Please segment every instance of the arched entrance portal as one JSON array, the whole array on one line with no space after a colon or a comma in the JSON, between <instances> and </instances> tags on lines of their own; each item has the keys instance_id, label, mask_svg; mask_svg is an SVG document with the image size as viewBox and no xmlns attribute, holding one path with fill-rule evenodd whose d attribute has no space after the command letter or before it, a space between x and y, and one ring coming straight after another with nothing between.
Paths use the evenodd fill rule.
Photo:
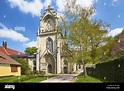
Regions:
<instances>
[{"instance_id":1,"label":"arched entrance portal","mask_svg":"<svg viewBox=\"0 0 124 91\"><path fill-rule=\"evenodd\" d=\"M63 70L64 74L67 74L68 72L68 65L67 60L63 60L64 67Z\"/></svg>"},{"instance_id":2,"label":"arched entrance portal","mask_svg":"<svg viewBox=\"0 0 124 91\"><path fill-rule=\"evenodd\" d=\"M50 73L54 74L55 72L55 62L54 58L50 53L46 53L44 57L45 59L44 64L47 64L45 65L44 66L46 73Z\"/></svg>"},{"instance_id":3,"label":"arched entrance portal","mask_svg":"<svg viewBox=\"0 0 124 91\"><path fill-rule=\"evenodd\" d=\"M64 67L64 73L67 74L68 73L67 68L68 67Z\"/></svg>"},{"instance_id":4,"label":"arched entrance portal","mask_svg":"<svg viewBox=\"0 0 124 91\"><path fill-rule=\"evenodd\" d=\"M52 67L49 63L48 68L48 73L52 73Z\"/></svg>"}]
</instances>

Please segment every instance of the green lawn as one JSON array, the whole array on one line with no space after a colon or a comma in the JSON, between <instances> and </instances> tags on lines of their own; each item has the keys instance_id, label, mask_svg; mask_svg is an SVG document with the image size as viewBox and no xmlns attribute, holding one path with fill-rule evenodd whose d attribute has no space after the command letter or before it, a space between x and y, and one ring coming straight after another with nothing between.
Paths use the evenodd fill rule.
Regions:
<instances>
[{"instance_id":1,"label":"green lawn","mask_svg":"<svg viewBox=\"0 0 124 91\"><path fill-rule=\"evenodd\" d=\"M35 83L39 83L41 81L46 80L46 79L57 75L49 75L41 76L37 76L23 75L19 76L21 77L16 76L4 77L0 77L0 83L9 83L7 82L11 83L15 83L14 82L18 83L20 80L20 83L24 83L22 82L27 83L32 83L30 82Z\"/></svg>"},{"instance_id":2,"label":"green lawn","mask_svg":"<svg viewBox=\"0 0 124 91\"><path fill-rule=\"evenodd\" d=\"M39 83L39 82L47 79L47 77L38 77L25 81L22 82L26 83Z\"/></svg>"},{"instance_id":3,"label":"green lawn","mask_svg":"<svg viewBox=\"0 0 124 91\"><path fill-rule=\"evenodd\" d=\"M82 75L78 75L80 76L77 76L76 83L102 83L102 81L96 78L94 78L90 76L84 77Z\"/></svg>"},{"instance_id":4,"label":"green lawn","mask_svg":"<svg viewBox=\"0 0 124 91\"><path fill-rule=\"evenodd\" d=\"M15 81L18 80L19 80L18 77L19 76L12 76L8 77L1 77L0 79L0 83L5 83L10 82L10 83ZM26 78L26 75L22 75L21 77L20 75L20 79L24 78Z\"/></svg>"},{"instance_id":5,"label":"green lawn","mask_svg":"<svg viewBox=\"0 0 124 91\"><path fill-rule=\"evenodd\" d=\"M76 80L75 83L105 83L110 82L108 83L112 82L114 81L112 81L101 78L89 76L85 77L81 76L83 75L78 75Z\"/></svg>"}]
</instances>

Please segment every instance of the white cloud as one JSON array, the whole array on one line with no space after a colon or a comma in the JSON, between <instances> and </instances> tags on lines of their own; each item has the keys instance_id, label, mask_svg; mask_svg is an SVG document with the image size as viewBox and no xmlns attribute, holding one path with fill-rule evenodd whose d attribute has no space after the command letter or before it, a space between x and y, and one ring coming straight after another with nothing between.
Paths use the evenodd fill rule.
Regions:
<instances>
[{"instance_id":1,"label":"white cloud","mask_svg":"<svg viewBox=\"0 0 124 91\"><path fill-rule=\"evenodd\" d=\"M121 33L123 29L124 28L116 28L112 30L111 30L108 35L110 36L114 36L113 37Z\"/></svg>"},{"instance_id":2,"label":"white cloud","mask_svg":"<svg viewBox=\"0 0 124 91\"><path fill-rule=\"evenodd\" d=\"M77 0L77 4L79 4L83 6L84 7L88 7L92 5L93 5L94 2L96 2L96 0Z\"/></svg>"},{"instance_id":3,"label":"white cloud","mask_svg":"<svg viewBox=\"0 0 124 91\"><path fill-rule=\"evenodd\" d=\"M63 12L64 11L64 7L65 3L66 0L56 0L56 4L58 8L57 11L59 12Z\"/></svg>"},{"instance_id":4,"label":"white cloud","mask_svg":"<svg viewBox=\"0 0 124 91\"><path fill-rule=\"evenodd\" d=\"M20 11L27 14L29 13L33 15L31 16L37 15L35 16L39 16L41 11L44 7L46 7L51 4L52 1L50 0L45 0L44 4L42 1L41 3L41 0L28 1L26 0L8 0L8 2L9 2L11 7L13 8L17 8L15 7L19 8Z\"/></svg>"},{"instance_id":5,"label":"white cloud","mask_svg":"<svg viewBox=\"0 0 124 91\"><path fill-rule=\"evenodd\" d=\"M43 4L45 8L47 8L49 4L50 5L52 2L52 0L45 0L44 4Z\"/></svg>"},{"instance_id":6,"label":"white cloud","mask_svg":"<svg viewBox=\"0 0 124 91\"><path fill-rule=\"evenodd\" d=\"M32 47L33 46L37 47L37 41L33 41L29 42L25 44L23 45L27 47Z\"/></svg>"},{"instance_id":7,"label":"white cloud","mask_svg":"<svg viewBox=\"0 0 124 91\"><path fill-rule=\"evenodd\" d=\"M65 8L64 9L66 2L66 0L56 0L56 6L58 7L57 10L57 11L59 14L60 15L63 17L65 17L64 14L61 13L63 13ZM93 5L93 4L97 2L97 0L76 0L76 4L78 4L83 7L89 7ZM95 13L93 13L93 16L92 14L91 18L95 16L97 14L98 14L96 10L95 9ZM61 18L59 21L61 22ZM68 0L70 1L72 0Z\"/></svg>"},{"instance_id":8,"label":"white cloud","mask_svg":"<svg viewBox=\"0 0 124 91\"><path fill-rule=\"evenodd\" d=\"M77 0L76 3L77 4L81 5L83 7L88 7L94 4L94 2L97 2L97 0ZM56 0L56 4L58 8L58 12L63 12L64 11L64 7L66 0Z\"/></svg>"},{"instance_id":9,"label":"white cloud","mask_svg":"<svg viewBox=\"0 0 124 91\"><path fill-rule=\"evenodd\" d=\"M22 34L15 31L11 29L8 29L6 26L1 23L0 24L0 37L5 38L9 38L15 41L24 42L29 41L29 39L28 38L23 36Z\"/></svg>"},{"instance_id":10,"label":"white cloud","mask_svg":"<svg viewBox=\"0 0 124 91\"><path fill-rule=\"evenodd\" d=\"M29 13L33 15L33 16L37 15L35 16L39 16L42 9L48 7L49 4L50 6L52 2L55 1L58 8L57 11L59 12L63 12L64 11L64 7L66 0L55 0L57 1L53 0L45 0L43 3L42 0L35 0L31 1L25 0L8 0L9 3L12 8L17 8L22 12L28 14ZM87 7L93 5L94 2L97 2L97 0L77 0L77 2L75 3L82 5L80 6Z\"/></svg>"}]
</instances>

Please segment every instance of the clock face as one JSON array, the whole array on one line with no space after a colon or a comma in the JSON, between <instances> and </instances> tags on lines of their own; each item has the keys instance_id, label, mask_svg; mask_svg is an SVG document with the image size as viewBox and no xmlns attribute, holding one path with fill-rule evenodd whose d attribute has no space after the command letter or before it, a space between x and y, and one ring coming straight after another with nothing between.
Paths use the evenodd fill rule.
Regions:
<instances>
[{"instance_id":1,"label":"clock face","mask_svg":"<svg viewBox=\"0 0 124 91\"><path fill-rule=\"evenodd\" d=\"M47 21L46 19L46 27L47 31L50 31L54 30L54 23L52 19L48 19Z\"/></svg>"}]
</instances>

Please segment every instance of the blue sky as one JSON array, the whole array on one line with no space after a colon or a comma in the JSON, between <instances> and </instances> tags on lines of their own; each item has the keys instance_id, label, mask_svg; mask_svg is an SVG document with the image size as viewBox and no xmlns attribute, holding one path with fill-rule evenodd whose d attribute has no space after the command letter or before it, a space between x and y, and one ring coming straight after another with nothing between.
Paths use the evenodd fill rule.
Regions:
<instances>
[{"instance_id":1,"label":"blue sky","mask_svg":"<svg viewBox=\"0 0 124 91\"><path fill-rule=\"evenodd\" d=\"M49 6L47 5L49 5L54 8L57 13L60 14L64 11L64 0L0 0L0 45L2 45L2 41L6 40L7 41L7 45L8 47L19 51L24 52L25 48L27 47L36 46L36 39L37 35L36 35L38 27L39 27L39 19L40 13L43 14L45 9ZM109 23L110 24L109 35L115 36L117 34L121 32L124 27L124 4L124 0L77 0L77 4L81 4L83 7L86 6L95 5L96 9L96 12L92 18L97 19L101 19L104 21Z\"/></svg>"}]
</instances>

